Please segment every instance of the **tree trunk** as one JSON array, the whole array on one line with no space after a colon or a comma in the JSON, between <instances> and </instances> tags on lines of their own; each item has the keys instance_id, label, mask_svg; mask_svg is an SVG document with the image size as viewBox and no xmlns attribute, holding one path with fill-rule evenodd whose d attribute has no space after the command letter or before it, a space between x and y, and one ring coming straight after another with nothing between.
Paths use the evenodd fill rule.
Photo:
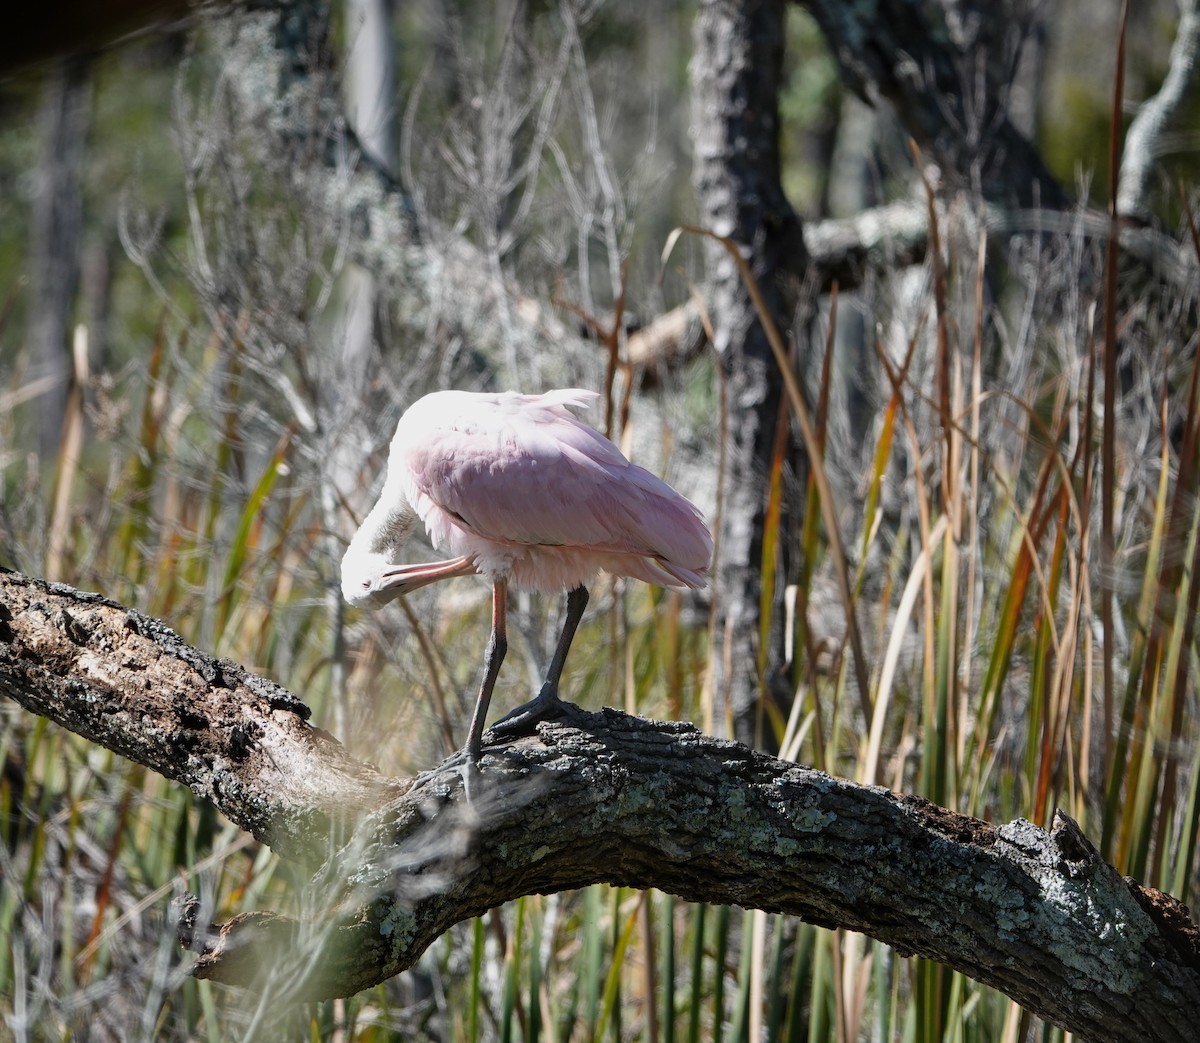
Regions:
<instances>
[{"instance_id":1,"label":"tree trunk","mask_svg":"<svg viewBox=\"0 0 1200 1043\"><path fill-rule=\"evenodd\" d=\"M378 290L374 273L364 266L351 263L342 271L339 282L339 312L334 321L337 337L335 362L319 385L318 410L322 427L331 434L332 446L329 464L322 472L321 492L331 561L337 561L354 527L341 505L349 502L366 514L362 484L364 435L350 425L360 419L376 342ZM392 6L389 0L346 0L345 80L343 88L347 117L364 156L378 169L392 175L396 159L395 129L398 100L391 26ZM335 584L327 592L331 618L338 622L333 660L332 728L340 734L346 734L346 672L342 627L344 603Z\"/></svg>"},{"instance_id":2,"label":"tree trunk","mask_svg":"<svg viewBox=\"0 0 1200 1043\"><path fill-rule=\"evenodd\" d=\"M62 430L72 369L70 340L72 314L79 275L82 229L82 190L80 179L89 117L91 84L90 61L85 58L70 58L58 64L50 74L44 89L41 116L41 155L32 210L30 256L31 299L30 344L33 356L30 379L47 383L39 408L39 453L43 460L52 460L57 452Z\"/></svg>"},{"instance_id":3,"label":"tree trunk","mask_svg":"<svg viewBox=\"0 0 1200 1043\"><path fill-rule=\"evenodd\" d=\"M737 3L705 2L696 21L692 82L695 135L694 181L703 226L732 239L744 253L763 291L774 322L782 329L803 329L792 322L807 261L801 223L784 196L780 181L778 101L782 74L785 5L782 0L749 0ZM750 743L763 738L757 726L760 693L773 691L782 702L791 695L783 657L783 582L776 582L769 647L760 649L760 604L763 570L777 565L762 562L768 480L784 402L782 382L762 326L733 262L718 244L709 244L707 258L715 341L728 390L729 430L716 580L717 614L716 646L711 650L715 692L732 714L736 737ZM788 431L783 455L790 469L801 470L803 461ZM792 513L784 511L785 528ZM792 545L785 535L780 546Z\"/></svg>"}]
</instances>

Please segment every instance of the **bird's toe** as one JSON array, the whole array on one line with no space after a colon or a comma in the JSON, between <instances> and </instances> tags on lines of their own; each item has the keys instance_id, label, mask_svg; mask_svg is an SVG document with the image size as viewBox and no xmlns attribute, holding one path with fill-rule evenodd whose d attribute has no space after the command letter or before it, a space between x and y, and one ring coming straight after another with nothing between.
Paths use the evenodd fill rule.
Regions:
<instances>
[{"instance_id":1,"label":"bird's toe","mask_svg":"<svg viewBox=\"0 0 1200 1043\"><path fill-rule=\"evenodd\" d=\"M489 730L493 736L509 738L534 733L537 723L562 716L565 705L558 695L557 691L544 684L538 695L531 700L517 707L494 724Z\"/></svg>"}]
</instances>

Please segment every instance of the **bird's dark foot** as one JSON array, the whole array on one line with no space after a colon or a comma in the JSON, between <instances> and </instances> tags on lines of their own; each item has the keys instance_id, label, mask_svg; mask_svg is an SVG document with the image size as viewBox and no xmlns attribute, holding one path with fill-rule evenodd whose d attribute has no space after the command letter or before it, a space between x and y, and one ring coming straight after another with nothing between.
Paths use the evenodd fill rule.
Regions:
<instances>
[{"instance_id":1,"label":"bird's dark foot","mask_svg":"<svg viewBox=\"0 0 1200 1043\"><path fill-rule=\"evenodd\" d=\"M561 699L556 690L545 683L536 697L517 707L494 724L489 730L494 737L515 737L531 733L537 723L543 720L554 719L564 715L567 705Z\"/></svg>"},{"instance_id":2,"label":"bird's dark foot","mask_svg":"<svg viewBox=\"0 0 1200 1043\"><path fill-rule=\"evenodd\" d=\"M424 786L448 773L456 773L461 777L465 796L468 804L472 801L472 782L477 779L480 773L479 761L480 753L478 749L472 749L468 744L448 757L435 767L419 774L414 782L414 788Z\"/></svg>"}]
</instances>

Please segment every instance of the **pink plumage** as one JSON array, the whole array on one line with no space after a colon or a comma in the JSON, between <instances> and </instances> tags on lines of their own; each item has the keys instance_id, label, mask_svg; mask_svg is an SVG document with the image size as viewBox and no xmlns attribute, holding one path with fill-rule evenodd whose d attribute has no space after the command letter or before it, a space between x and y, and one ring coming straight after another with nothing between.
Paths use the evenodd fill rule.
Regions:
<instances>
[{"instance_id":1,"label":"pink plumage","mask_svg":"<svg viewBox=\"0 0 1200 1043\"><path fill-rule=\"evenodd\" d=\"M481 574L508 577L518 587L550 593L568 590L590 579L599 570L667 586L703 587L712 549L711 538L697 509L657 477L627 460L610 440L577 419L566 406L584 406L597 397L594 392L574 390L535 395L440 392L420 400L400 419L388 464L399 469L403 491L438 548L472 557Z\"/></svg>"},{"instance_id":2,"label":"pink plumage","mask_svg":"<svg viewBox=\"0 0 1200 1043\"><path fill-rule=\"evenodd\" d=\"M343 593L350 603L375 606L432 581L477 572L491 580L495 591L492 647L500 642L503 657L506 584L547 593L573 591L559 650L539 699L544 703L557 699L558 673L586 601L585 585L598 570L666 586L699 588L705 584L713 541L698 509L658 477L628 461L612 442L577 418L568 407L587 407L598 395L578 388L536 395L440 391L418 400L401 417L391 446L386 479L380 498L351 542L342 563ZM457 557L431 564L396 566L396 555L420 518L435 546ZM466 754L477 760L482 718L498 666L490 657Z\"/></svg>"}]
</instances>

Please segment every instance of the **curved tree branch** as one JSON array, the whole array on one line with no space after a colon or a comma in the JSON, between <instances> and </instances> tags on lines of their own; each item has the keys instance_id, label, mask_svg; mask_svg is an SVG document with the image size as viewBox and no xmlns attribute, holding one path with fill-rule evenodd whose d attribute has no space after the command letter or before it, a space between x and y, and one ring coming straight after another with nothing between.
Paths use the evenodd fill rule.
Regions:
<instances>
[{"instance_id":1,"label":"curved tree branch","mask_svg":"<svg viewBox=\"0 0 1200 1043\"><path fill-rule=\"evenodd\" d=\"M875 3L847 3L836 0L796 0L818 23L838 63L844 83L868 104L889 103L908 132L949 177L975 186L987 202L1010 206L1042 205L1057 209L1065 206L1068 198L1030 141L1016 128L1004 107L1001 77L1007 69L997 68L990 37L964 39L951 29L941 5L918 0L881 0Z\"/></svg>"},{"instance_id":2,"label":"curved tree branch","mask_svg":"<svg viewBox=\"0 0 1200 1043\"><path fill-rule=\"evenodd\" d=\"M1175 900L1122 878L1102 861L1072 821L1060 815L1049 833L1021 819L999 827L876 787L863 787L703 735L687 724L644 721L609 709L593 714L565 705L561 719L537 725L537 734L488 745L466 800L460 771L441 767L415 780L388 780L348 758L336 741L307 725L304 705L275 685L188 647L163 625L97 596L0 572L0 690L26 707L190 786L289 859L326 858L309 886L312 912L297 920L255 911L211 927L195 900L182 908L180 937L199 953L194 974L243 986L270 974L302 998L351 994L408 968L449 926L523 894L553 892L597 882L666 890L685 898L790 913L816 924L862 931L906 953L933 957L1009 994L1033 1012L1087 1037L1114 1040L1189 1040L1200 1015L1200 933Z\"/></svg>"},{"instance_id":3,"label":"curved tree branch","mask_svg":"<svg viewBox=\"0 0 1200 1043\"><path fill-rule=\"evenodd\" d=\"M1180 6L1180 22L1170 55L1168 72L1158 92L1143 105L1129 127L1122 155L1117 203L1118 214L1146 223L1153 219L1146 201L1153 179L1160 170L1159 162L1166 149L1163 137L1195 91L1200 47L1200 13L1196 0L1183 0Z\"/></svg>"},{"instance_id":4,"label":"curved tree branch","mask_svg":"<svg viewBox=\"0 0 1200 1043\"><path fill-rule=\"evenodd\" d=\"M334 738L308 724L309 708L286 690L228 660L215 659L189 646L162 623L96 595L34 580L0 569L0 690L31 711L186 786L213 803L224 815L286 858L312 863L324 857L331 841L348 834L362 815L399 792L404 786L349 758Z\"/></svg>"}]
</instances>

